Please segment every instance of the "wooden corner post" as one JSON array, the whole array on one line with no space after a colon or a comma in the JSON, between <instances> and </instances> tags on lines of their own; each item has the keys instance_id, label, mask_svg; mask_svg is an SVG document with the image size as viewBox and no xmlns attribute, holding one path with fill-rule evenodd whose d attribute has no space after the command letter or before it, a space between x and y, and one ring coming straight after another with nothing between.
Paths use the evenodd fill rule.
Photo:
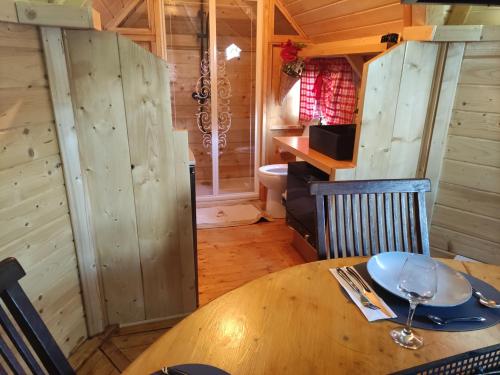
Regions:
<instances>
[{"instance_id":1,"label":"wooden corner post","mask_svg":"<svg viewBox=\"0 0 500 375\"><path fill-rule=\"evenodd\" d=\"M94 230L90 216L90 206L86 189L82 176L78 143L75 127L75 120L70 91L69 79L61 29L56 27L42 27L41 32L52 101L56 123L57 134L63 166L64 176L76 249L88 334L92 336L103 331L107 323L103 300L94 236Z\"/></svg>"}]
</instances>

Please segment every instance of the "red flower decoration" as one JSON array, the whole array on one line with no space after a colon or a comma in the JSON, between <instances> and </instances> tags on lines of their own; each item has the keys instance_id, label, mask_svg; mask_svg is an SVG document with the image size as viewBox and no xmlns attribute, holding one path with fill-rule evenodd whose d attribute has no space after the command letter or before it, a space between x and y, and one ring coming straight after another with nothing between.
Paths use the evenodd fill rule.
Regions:
<instances>
[{"instance_id":1,"label":"red flower decoration","mask_svg":"<svg viewBox=\"0 0 500 375\"><path fill-rule=\"evenodd\" d=\"M283 62L288 63L296 60L297 58L298 53L301 49L301 47L290 40L289 39L286 43L282 43L281 46L282 49L280 53L280 56L283 61Z\"/></svg>"}]
</instances>

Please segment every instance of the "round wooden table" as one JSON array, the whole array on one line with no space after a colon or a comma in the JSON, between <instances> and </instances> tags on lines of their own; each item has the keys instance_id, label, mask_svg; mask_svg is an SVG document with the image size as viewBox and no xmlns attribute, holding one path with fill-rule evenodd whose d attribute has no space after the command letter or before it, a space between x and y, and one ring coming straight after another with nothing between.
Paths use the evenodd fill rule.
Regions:
<instances>
[{"instance_id":1,"label":"round wooden table","mask_svg":"<svg viewBox=\"0 0 500 375\"><path fill-rule=\"evenodd\" d=\"M376 373L385 374L500 342L500 325L479 331L459 332L419 331L424 337L424 347L416 351L400 348L392 340L388 333L397 324L386 321L369 323L353 303L347 300L338 283L328 270L333 267L356 264L367 258L347 258L302 264L255 280L211 302L193 313L160 338L127 368L125 374L148 374L159 370L162 366L189 363L201 363L213 365L234 374L335 374ZM442 260L459 271L466 272L488 282L498 289L500 285L500 266Z\"/></svg>"}]
</instances>

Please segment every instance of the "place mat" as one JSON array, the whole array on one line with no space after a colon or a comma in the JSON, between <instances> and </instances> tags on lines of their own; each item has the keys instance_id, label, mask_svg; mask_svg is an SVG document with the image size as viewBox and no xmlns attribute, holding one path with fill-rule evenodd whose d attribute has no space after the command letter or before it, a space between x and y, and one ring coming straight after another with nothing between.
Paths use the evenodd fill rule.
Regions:
<instances>
[{"instance_id":1,"label":"place mat","mask_svg":"<svg viewBox=\"0 0 500 375\"><path fill-rule=\"evenodd\" d=\"M422 305L418 305L412 325L412 327L429 330L448 331L454 332L478 330L487 328L498 324L500 320L500 309L495 309L486 307L480 304L476 297L472 296L469 300L462 305L451 307L434 307ZM391 308L397 314L397 318L389 320L402 324L406 324L409 310L409 305L408 301L389 292L377 284L370 276L367 270L367 262L354 265L355 268L375 291ZM462 274L470 283L472 287L480 291L489 298L500 301L500 292L489 284L472 276L462 273ZM441 326L432 322L425 317L428 313L434 315L447 319L458 317L473 316L481 316L487 319L483 322L454 322Z\"/></svg>"}]
</instances>

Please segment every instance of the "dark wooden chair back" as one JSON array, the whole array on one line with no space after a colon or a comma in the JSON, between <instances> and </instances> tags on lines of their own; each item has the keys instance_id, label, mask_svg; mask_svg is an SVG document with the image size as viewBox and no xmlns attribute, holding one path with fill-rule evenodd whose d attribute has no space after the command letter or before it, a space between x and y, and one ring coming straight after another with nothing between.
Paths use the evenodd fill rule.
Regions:
<instances>
[{"instance_id":1,"label":"dark wooden chair back","mask_svg":"<svg viewBox=\"0 0 500 375\"><path fill-rule=\"evenodd\" d=\"M8 258L0 261L0 298L10 313L13 322L0 303L0 324L6 336L0 335L0 354L11 371L15 374L26 374L20 361L24 361L26 367L34 374L74 374L74 371L50 333L39 315L19 284L19 280L25 275L25 271L15 258ZM38 358L39 362L35 359L29 345ZM0 374L5 373L5 369L0 366ZM30 345L24 341L22 333ZM10 341L11 345L6 342L7 336ZM39 363L44 367L45 371L41 367ZM18 326L22 332L18 331ZM13 351L17 351L17 356Z\"/></svg>"},{"instance_id":2,"label":"dark wooden chair back","mask_svg":"<svg viewBox=\"0 0 500 375\"><path fill-rule=\"evenodd\" d=\"M430 191L430 181L426 179L405 179L403 180L383 180L324 182L315 182L310 185L310 194L315 195L316 207L316 228L318 255L319 259L359 256L368 256L387 251L401 251L425 254L429 255L429 244L425 198L425 192Z\"/></svg>"}]
</instances>

